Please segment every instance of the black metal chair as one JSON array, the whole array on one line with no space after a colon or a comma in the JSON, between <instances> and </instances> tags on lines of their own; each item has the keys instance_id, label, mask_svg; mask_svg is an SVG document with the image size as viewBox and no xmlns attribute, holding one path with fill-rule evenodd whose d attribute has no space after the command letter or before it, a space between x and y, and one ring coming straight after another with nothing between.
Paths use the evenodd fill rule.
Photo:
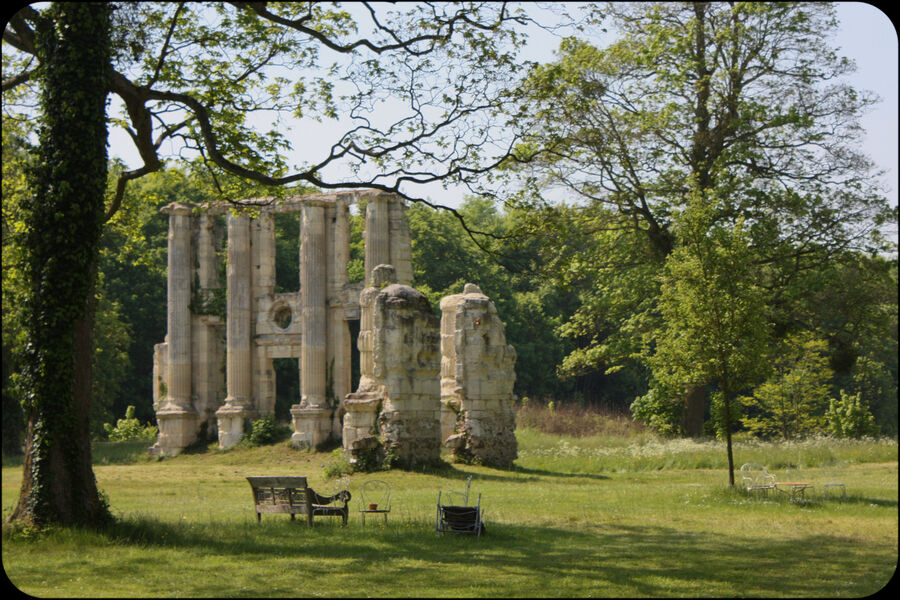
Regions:
<instances>
[{"instance_id":1,"label":"black metal chair","mask_svg":"<svg viewBox=\"0 0 900 600\"><path fill-rule=\"evenodd\" d=\"M451 533L466 534L480 536L486 531L483 522L483 510L481 506L481 494L478 495L477 503L473 506L468 505L469 488L471 480L471 475L467 480L466 490L464 494L457 492L449 492L446 497L454 499L454 495L460 497L462 504L442 504L442 491L439 491L437 503L436 529L440 534Z\"/></svg>"}]
</instances>

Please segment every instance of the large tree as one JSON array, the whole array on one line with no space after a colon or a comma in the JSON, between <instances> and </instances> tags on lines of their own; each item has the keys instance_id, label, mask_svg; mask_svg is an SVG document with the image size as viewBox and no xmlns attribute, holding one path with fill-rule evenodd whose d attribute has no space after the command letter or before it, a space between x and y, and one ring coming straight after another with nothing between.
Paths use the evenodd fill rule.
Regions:
<instances>
[{"instance_id":1,"label":"large tree","mask_svg":"<svg viewBox=\"0 0 900 600\"><path fill-rule=\"evenodd\" d=\"M41 66L41 123L37 158L31 172L33 196L23 204L25 231L22 247L26 273L24 332L26 339L21 387L27 428L23 483L19 501L9 519L32 523L97 524L109 519L108 508L99 495L92 469L88 423L90 410L94 278L105 205L107 162L106 102L110 59L110 5L101 3L54 3L37 22L34 43Z\"/></svg>"},{"instance_id":2,"label":"large tree","mask_svg":"<svg viewBox=\"0 0 900 600\"><path fill-rule=\"evenodd\" d=\"M753 261L780 337L801 325L792 318L805 275L842 253L880 247L876 229L892 216L877 183L872 163L860 151L858 118L876 99L841 82L855 66L837 54L827 39L837 26L833 6L826 3L693 3L611 3L607 10L619 39L604 50L572 37L562 41L557 61L534 68L521 88L524 102L514 121L523 129L522 156L540 148L543 154L511 171L522 183L517 200L540 208L553 188L562 189L569 205L550 207L540 222L553 238L554 270L562 281L581 290L582 306L562 331L580 346L562 363L565 374L618 367L639 357L640 345L656 336L662 323L656 310L662 265L680 242L672 221L694 192L719 199L711 205L710 226L731 229L742 219Z\"/></svg>"},{"instance_id":3,"label":"large tree","mask_svg":"<svg viewBox=\"0 0 900 600\"><path fill-rule=\"evenodd\" d=\"M337 3L125 3L91 7L114 21L111 32L96 30L73 46L58 41L99 23L65 2L45 8L26 7L12 16L3 34L4 93L31 85L48 99L41 106L49 137L41 136L41 152L59 152L54 135L70 143L53 161L39 160L46 171L37 177L30 233L23 243L29 254L28 282L35 295L33 320L44 318L28 346L30 360L21 387L31 422L22 497L13 518L41 522L100 522L106 517L91 472L87 417L90 388L90 336L92 291L100 226L122 209L127 182L162 168L169 157L188 157L203 165L220 199L236 201L261 192L258 186L313 186L320 189L367 187L395 192L424 203L408 185L445 180L459 182L478 176L509 155L510 140L501 143L491 116L502 104L503 92L517 65L514 52L524 39L511 27L527 20L504 3L413 3L394 8L368 3L353 4L346 10ZM142 161L136 168L120 170L104 205L105 153L101 172L93 148L107 143L104 113L83 119L74 108L60 117L54 110L111 93L124 107L109 123L128 132ZM280 115L339 121L338 132L323 149L308 153L301 165L288 165L284 154L294 145L304 149L311 136L303 131L285 132ZM32 118L35 108L4 102L4 118ZM50 358L70 365L50 374L41 364ZM260 127L258 115L271 117ZM68 90L61 97L52 85Z\"/></svg>"}]
</instances>

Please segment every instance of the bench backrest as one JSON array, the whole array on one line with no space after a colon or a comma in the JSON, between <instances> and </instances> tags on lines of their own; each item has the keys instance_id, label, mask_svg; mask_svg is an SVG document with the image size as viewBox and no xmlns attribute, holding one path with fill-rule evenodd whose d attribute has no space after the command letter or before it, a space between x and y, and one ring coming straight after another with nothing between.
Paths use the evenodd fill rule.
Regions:
<instances>
[{"instance_id":1,"label":"bench backrest","mask_svg":"<svg viewBox=\"0 0 900 600\"><path fill-rule=\"evenodd\" d=\"M307 487L307 478L300 476L255 476L246 478L253 488L284 488L303 489Z\"/></svg>"},{"instance_id":2,"label":"bench backrest","mask_svg":"<svg viewBox=\"0 0 900 600\"><path fill-rule=\"evenodd\" d=\"M311 498L312 490L307 487L306 477L246 477L251 485L257 512L307 512L307 506L312 503Z\"/></svg>"}]
</instances>

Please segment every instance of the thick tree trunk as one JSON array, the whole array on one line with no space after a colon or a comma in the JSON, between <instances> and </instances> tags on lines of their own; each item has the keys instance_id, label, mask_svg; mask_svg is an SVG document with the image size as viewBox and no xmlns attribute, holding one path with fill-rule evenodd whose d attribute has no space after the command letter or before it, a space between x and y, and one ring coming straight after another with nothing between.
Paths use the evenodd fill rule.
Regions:
<instances>
[{"instance_id":1,"label":"thick tree trunk","mask_svg":"<svg viewBox=\"0 0 900 600\"><path fill-rule=\"evenodd\" d=\"M92 285L83 317L76 322L72 331L73 365L72 397L69 410L63 411L33 409L28 411L22 484L19 501L9 519L39 526L51 523L100 525L109 519L108 508L100 496L92 468L91 446L89 420L92 385L92 369L94 296ZM51 431L57 435L47 435Z\"/></svg>"},{"instance_id":2,"label":"thick tree trunk","mask_svg":"<svg viewBox=\"0 0 900 600\"><path fill-rule=\"evenodd\" d=\"M92 470L89 419L91 396L92 336L96 266L102 222L107 169L105 102L108 90L110 5L102 3L55 3L41 14L35 40L41 65L41 122L38 157L30 174L34 197L23 206L29 228L23 242L30 284L24 328L27 339L23 372L24 404L27 421L26 453L20 499L9 520L38 525L101 525L110 518L108 508L100 496Z\"/></svg>"}]
</instances>

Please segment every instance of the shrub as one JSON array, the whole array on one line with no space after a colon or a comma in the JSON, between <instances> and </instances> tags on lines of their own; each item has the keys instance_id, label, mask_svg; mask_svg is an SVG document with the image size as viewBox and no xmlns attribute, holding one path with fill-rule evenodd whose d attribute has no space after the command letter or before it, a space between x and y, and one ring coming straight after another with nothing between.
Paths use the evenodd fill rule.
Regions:
<instances>
[{"instance_id":1,"label":"shrub","mask_svg":"<svg viewBox=\"0 0 900 600\"><path fill-rule=\"evenodd\" d=\"M344 455L342 448L335 448L331 454L333 458L332 462L325 466L324 473L326 479L332 479L351 474L355 471L352 466Z\"/></svg>"},{"instance_id":2,"label":"shrub","mask_svg":"<svg viewBox=\"0 0 900 600\"><path fill-rule=\"evenodd\" d=\"M866 405L862 400L860 393L851 395L840 389L840 399L831 399L826 414L829 432L836 437L843 438L860 438L866 436L873 436L877 434L878 429L873 416Z\"/></svg>"},{"instance_id":3,"label":"shrub","mask_svg":"<svg viewBox=\"0 0 900 600\"><path fill-rule=\"evenodd\" d=\"M267 414L253 421L248 438L249 442L254 445L258 445L271 444L281 440L285 435L290 433L290 428L282 424L278 424L273 414Z\"/></svg>"},{"instance_id":4,"label":"shrub","mask_svg":"<svg viewBox=\"0 0 900 600\"><path fill-rule=\"evenodd\" d=\"M143 426L138 419L134 418L135 406L129 405L126 410L126 414L124 419L119 419L115 427L108 423L103 424L110 441L144 440L151 441L157 437L158 431L158 427L151 425Z\"/></svg>"},{"instance_id":5,"label":"shrub","mask_svg":"<svg viewBox=\"0 0 900 600\"><path fill-rule=\"evenodd\" d=\"M630 406L634 419L643 423L650 428L663 435L669 436L679 434L683 403L682 399L657 387L648 390L645 395L636 397Z\"/></svg>"}]
</instances>

